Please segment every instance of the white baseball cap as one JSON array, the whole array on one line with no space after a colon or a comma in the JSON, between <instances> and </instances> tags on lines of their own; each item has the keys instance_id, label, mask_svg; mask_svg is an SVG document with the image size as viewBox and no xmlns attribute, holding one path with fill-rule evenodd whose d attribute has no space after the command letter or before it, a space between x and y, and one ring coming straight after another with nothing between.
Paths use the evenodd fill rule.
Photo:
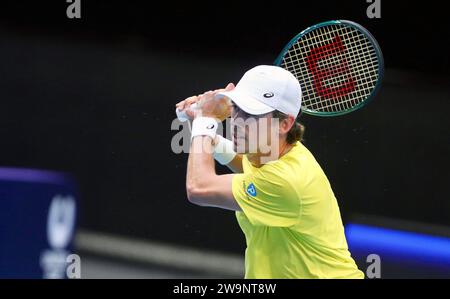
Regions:
<instances>
[{"instance_id":1,"label":"white baseball cap","mask_svg":"<svg viewBox=\"0 0 450 299\"><path fill-rule=\"evenodd\" d=\"M261 65L253 68L246 72L233 90L229 91L219 92L215 97L229 97L239 108L252 115L259 115L268 113L277 110L283 113L293 115L295 118L299 114L301 106L301 87L298 81L294 75L288 71L278 66Z\"/></svg>"}]
</instances>

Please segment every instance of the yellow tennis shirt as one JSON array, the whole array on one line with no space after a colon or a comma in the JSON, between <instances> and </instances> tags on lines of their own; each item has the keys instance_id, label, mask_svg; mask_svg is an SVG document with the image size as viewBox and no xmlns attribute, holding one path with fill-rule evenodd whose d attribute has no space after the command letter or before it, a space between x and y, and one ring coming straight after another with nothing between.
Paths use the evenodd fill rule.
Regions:
<instances>
[{"instance_id":1,"label":"yellow tennis shirt","mask_svg":"<svg viewBox=\"0 0 450 299\"><path fill-rule=\"evenodd\" d=\"M242 211L235 212L238 222L245 235L247 248L245 254L245 278L364 278L364 274L358 269L349 252L338 205L328 179L314 157L304 145L298 141L291 150L279 159L268 163L259 168L253 167L246 157L243 158L243 173L234 175L232 183L233 194Z\"/></svg>"}]
</instances>

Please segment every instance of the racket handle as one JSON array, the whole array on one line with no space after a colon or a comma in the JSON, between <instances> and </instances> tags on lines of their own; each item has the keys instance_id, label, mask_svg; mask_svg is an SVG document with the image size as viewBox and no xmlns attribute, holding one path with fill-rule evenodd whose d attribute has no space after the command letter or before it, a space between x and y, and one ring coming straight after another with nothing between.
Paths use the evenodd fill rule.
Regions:
<instances>
[{"instance_id":1,"label":"racket handle","mask_svg":"<svg viewBox=\"0 0 450 299\"><path fill-rule=\"evenodd\" d=\"M180 111L177 107L176 110L176 114L179 121L183 122L187 121L192 119L187 115L186 111ZM198 105L197 103L193 103L188 109L188 110L192 111L196 109Z\"/></svg>"}]
</instances>

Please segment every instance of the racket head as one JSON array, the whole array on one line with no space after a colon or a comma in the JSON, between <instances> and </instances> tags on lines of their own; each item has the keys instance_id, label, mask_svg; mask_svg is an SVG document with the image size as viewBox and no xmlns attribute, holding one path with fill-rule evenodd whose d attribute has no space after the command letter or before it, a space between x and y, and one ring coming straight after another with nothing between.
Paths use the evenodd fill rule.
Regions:
<instances>
[{"instance_id":1,"label":"racket head","mask_svg":"<svg viewBox=\"0 0 450 299\"><path fill-rule=\"evenodd\" d=\"M368 104L374 97L379 90L384 73L384 59L380 48L377 42L367 29L354 22L345 20L335 20L321 23L310 27L302 31L289 42L275 60L274 64L285 68L296 76L300 83L302 90L302 113L318 116L336 116L346 114L361 108Z\"/></svg>"}]
</instances>

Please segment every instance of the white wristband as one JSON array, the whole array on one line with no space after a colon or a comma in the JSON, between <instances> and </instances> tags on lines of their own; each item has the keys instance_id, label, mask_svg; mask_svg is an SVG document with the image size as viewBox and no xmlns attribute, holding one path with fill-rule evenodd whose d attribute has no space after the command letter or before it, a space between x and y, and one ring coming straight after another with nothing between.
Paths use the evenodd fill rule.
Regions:
<instances>
[{"instance_id":1,"label":"white wristband","mask_svg":"<svg viewBox=\"0 0 450 299\"><path fill-rule=\"evenodd\" d=\"M216 136L216 132L218 127L218 123L217 122L214 118L208 117L196 117L192 123L192 134L191 139L195 137L196 136L209 136L214 140Z\"/></svg>"},{"instance_id":2,"label":"white wristband","mask_svg":"<svg viewBox=\"0 0 450 299\"><path fill-rule=\"evenodd\" d=\"M226 165L230 163L234 158L236 155L236 153L233 148L233 143L232 141L227 139L220 135L217 135L216 142L217 140L216 147L215 145L213 156L216 161L222 165Z\"/></svg>"}]
</instances>

